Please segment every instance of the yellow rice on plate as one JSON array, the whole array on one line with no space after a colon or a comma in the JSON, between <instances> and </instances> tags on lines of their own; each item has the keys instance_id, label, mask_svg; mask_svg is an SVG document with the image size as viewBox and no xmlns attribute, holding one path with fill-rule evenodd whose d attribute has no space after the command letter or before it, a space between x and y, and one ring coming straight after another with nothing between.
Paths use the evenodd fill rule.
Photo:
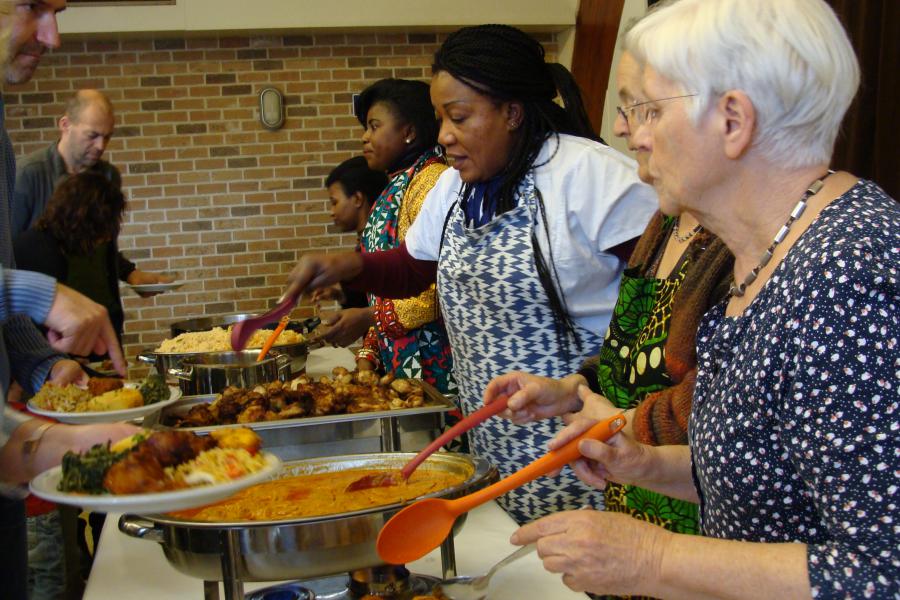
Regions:
<instances>
[{"instance_id":1,"label":"yellow rice on plate","mask_svg":"<svg viewBox=\"0 0 900 600\"><path fill-rule=\"evenodd\" d=\"M266 466L266 460L262 453L253 454L242 448L214 448L202 452L192 460L165 469L166 475L177 482L190 486L224 483L250 474L260 470Z\"/></svg>"}]
</instances>

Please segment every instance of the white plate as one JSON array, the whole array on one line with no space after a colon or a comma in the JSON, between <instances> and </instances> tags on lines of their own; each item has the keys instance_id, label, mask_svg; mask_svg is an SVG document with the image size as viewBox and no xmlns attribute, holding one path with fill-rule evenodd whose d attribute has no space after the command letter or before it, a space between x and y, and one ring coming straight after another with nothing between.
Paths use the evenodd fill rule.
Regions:
<instances>
[{"instance_id":1,"label":"white plate","mask_svg":"<svg viewBox=\"0 0 900 600\"><path fill-rule=\"evenodd\" d=\"M183 286L187 282L181 281L174 281L169 283L144 284L138 285L129 285L135 292L144 293L159 293L177 289Z\"/></svg>"},{"instance_id":2,"label":"white plate","mask_svg":"<svg viewBox=\"0 0 900 600\"><path fill-rule=\"evenodd\" d=\"M111 494L95 495L62 492L57 489L62 476L60 465L40 474L30 482L29 489L35 495L52 502L80 507L86 510L98 512L122 512L159 513L198 507L224 499L245 488L268 479L280 470L281 462L277 456L262 452L267 464L259 471L226 483L201 486L172 491L152 493L115 495Z\"/></svg>"},{"instance_id":3,"label":"white plate","mask_svg":"<svg viewBox=\"0 0 900 600\"><path fill-rule=\"evenodd\" d=\"M168 386L170 390L170 395L168 399L153 404L141 406L129 409L106 411L77 412L54 411L41 408L35 405L31 399L27 405L29 411L35 414L52 418L61 422L72 424L106 423L131 420L144 417L172 404L181 398L182 392L178 386ZM136 383L126 383L124 387L136 388L140 385Z\"/></svg>"}]
</instances>

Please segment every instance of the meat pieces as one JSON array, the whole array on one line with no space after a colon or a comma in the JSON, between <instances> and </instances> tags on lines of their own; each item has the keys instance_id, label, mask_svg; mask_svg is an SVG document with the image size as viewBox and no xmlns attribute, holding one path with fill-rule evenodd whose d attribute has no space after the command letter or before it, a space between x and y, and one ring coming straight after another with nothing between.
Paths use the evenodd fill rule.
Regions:
<instances>
[{"instance_id":1,"label":"meat pieces","mask_svg":"<svg viewBox=\"0 0 900 600\"><path fill-rule=\"evenodd\" d=\"M274 382L256 386L252 390L229 387L212 403L195 405L185 415L166 418L166 424L178 427L192 427L268 421L310 416L323 416L388 410L424 406L424 389L414 380L396 379L392 376L380 377L372 371L354 372L338 367L333 372L333 377L322 377L315 381L304 375L287 382Z\"/></svg>"},{"instance_id":2,"label":"meat pieces","mask_svg":"<svg viewBox=\"0 0 900 600\"><path fill-rule=\"evenodd\" d=\"M157 492L172 488L172 484L165 476L164 468L193 459L201 452L216 446L216 442L213 438L197 436L189 432L159 431L152 434L130 454L111 466L104 477L103 486L113 494L126 494Z\"/></svg>"},{"instance_id":3,"label":"meat pieces","mask_svg":"<svg viewBox=\"0 0 900 600\"><path fill-rule=\"evenodd\" d=\"M216 446L215 439L203 436L197 436L189 432L169 431L157 431L152 434L140 447L136 453L148 453L154 456L163 467L176 465L194 458L201 452Z\"/></svg>"},{"instance_id":4,"label":"meat pieces","mask_svg":"<svg viewBox=\"0 0 900 600\"><path fill-rule=\"evenodd\" d=\"M89 392L92 397L97 396L110 391L122 388L124 385L124 380L120 378L96 377L90 377L87 386Z\"/></svg>"},{"instance_id":5,"label":"meat pieces","mask_svg":"<svg viewBox=\"0 0 900 600\"><path fill-rule=\"evenodd\" d=\"M168 486L163 466L153 455L139 452L134 452L112 465L107 471L103 480L103 487L114 494L128 494L158 492L166 490Z\"/></svg>"}]
</instances>

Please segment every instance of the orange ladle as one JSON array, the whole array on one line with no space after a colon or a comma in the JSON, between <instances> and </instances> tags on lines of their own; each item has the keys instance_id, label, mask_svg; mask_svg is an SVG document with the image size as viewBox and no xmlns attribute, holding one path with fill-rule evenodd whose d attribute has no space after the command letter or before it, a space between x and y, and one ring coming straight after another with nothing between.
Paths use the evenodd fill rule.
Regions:
<instances>
[{"instance_id":1,"label":"orange ladle","mask_svg":"<svg viewBox=\"0 0 900 600\"><path fill-rule=\"evenodd\" d=\"M403 509L391 518L381 530L376 542L376 549L381 559L390 564L406 564L422 557L441 544L450 532L457 516L547 473L563 467L581 456L577 446L582 439L607 440L624 427L626 420L623 414L618 414L597 423L584 433L557 450L550 452L509 476L492 485L468 495L452 500L432 498L418 501Z\"/></svg>"}]
</instances>

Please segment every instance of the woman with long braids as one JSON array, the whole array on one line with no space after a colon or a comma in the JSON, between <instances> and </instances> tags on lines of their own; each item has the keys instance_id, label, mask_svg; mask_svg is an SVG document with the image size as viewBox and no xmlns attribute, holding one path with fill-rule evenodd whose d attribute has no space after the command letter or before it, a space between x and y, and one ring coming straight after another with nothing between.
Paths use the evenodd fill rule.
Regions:
<instances>
[{"instance_id":1,"label":"woman with long braids","mask_svg":"<svg viewBox=\"0 0 900 600\"><path fill-rule=\"evenodd\" d=\"M518 371L496 377L485 390L485 404L504 396L510 398L507 416L519 424L574 412L580 419L599 420L627 410L626 434L640 442L654 446L687 444L687 432L697 371L696 334L702 315L725 296L731 282L733 257L722 241L703 229L688 211L672 217L657 211L640 240L622 277L617 305L601 348L578 372L557 380ZM698 533L698 504L670 497L636 486L609 482L604 490L605 510L624 513L679 533ZM617 91L621 102L613 130L636 153L641 180L651 183L646 149L636 146L631 137L642 119L641 66L624 46L616 72Z\"/></svg>"},{"instance_id":2,"label":"woman with long braids","mask_svg":"<svg viewBox=\"0 0 900 600\"><path fill-rule=\"evenodd\" d=\"M468 413L480 408L483 389L494 376L516 369L556 378L571 372L600 344L611 315L629 244L642 232L657 206L652 189L638 181L636 163L594 139L572 76L562 66L546 64L542 44L515 28L495 24L464 28L450 35L435 55L430 97L441 124L439 138L452 169L442 174L400 249L382 253L303 256L291 276L293 289L314 289L339 281L386 296L407 296L437 279L439 302L450 338L463 412ZM496 418L471 431L473 452L490 459L505 476L539 457L561 422L552 420L521 426ZM592 493L568 472L555 479L536 481L504 496L503 507L520 523L562 509L602 503L602 495ZM553 101L559 92L565 108Z\"/></svg>"}]
</instances>

